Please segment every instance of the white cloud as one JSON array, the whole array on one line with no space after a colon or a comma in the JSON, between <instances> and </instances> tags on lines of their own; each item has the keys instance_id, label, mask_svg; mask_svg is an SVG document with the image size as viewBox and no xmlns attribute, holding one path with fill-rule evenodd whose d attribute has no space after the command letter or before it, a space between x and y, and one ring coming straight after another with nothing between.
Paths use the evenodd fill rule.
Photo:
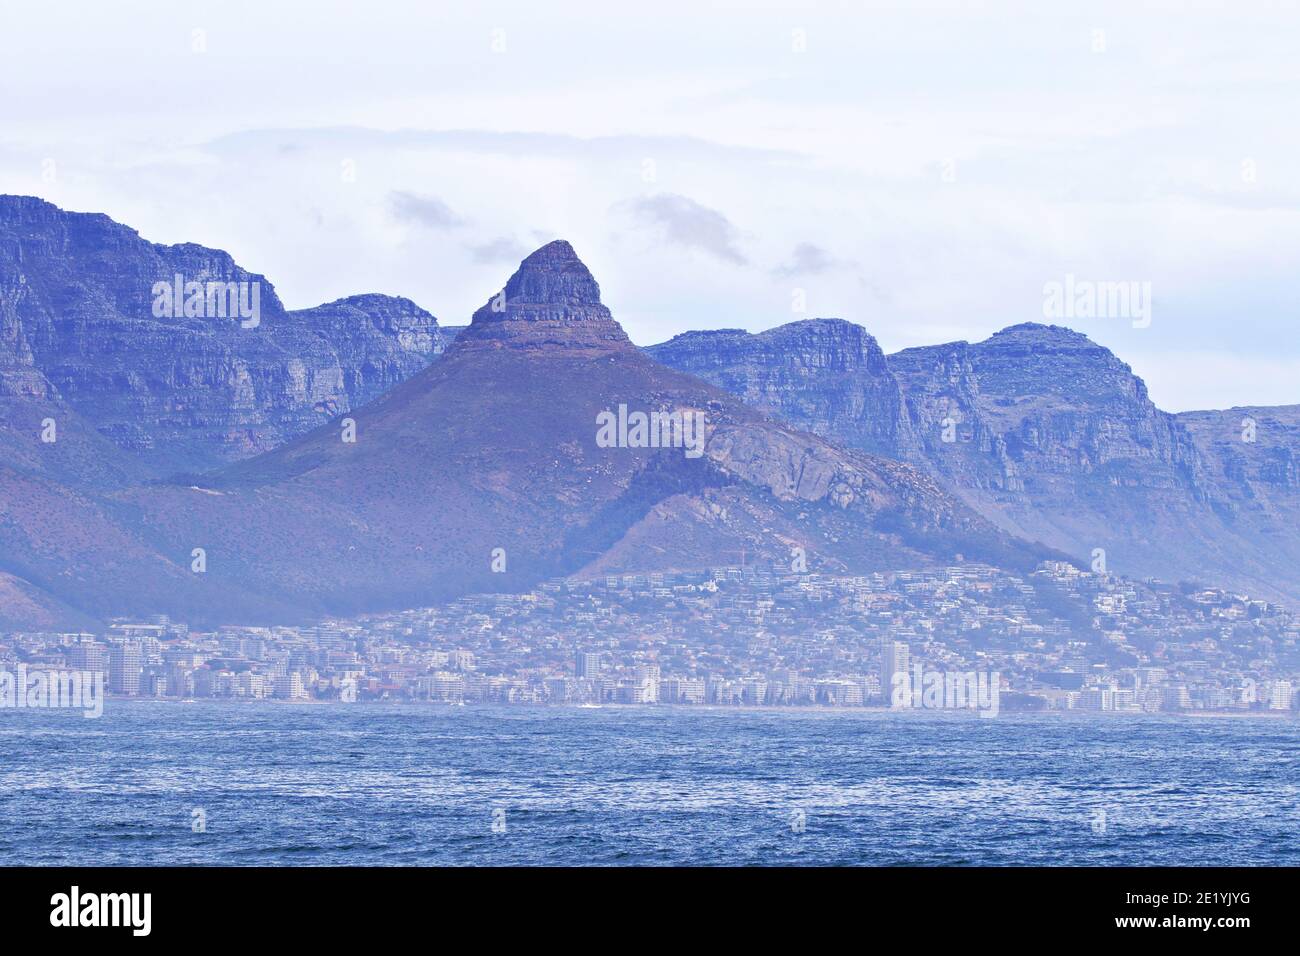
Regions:
<instances>
[{"instance_id":1,"label":"white cloud","mask_svg":"<svg viewBox=\"0 0 1300 956\"><path fill-rule=\"evenodd\" d=\"M825 249L815 243L803 242L795 246L788 261L774 270L774 274L781 276L820 275L835 269L844 268L852 264L836 258Z\"/></svg>"},{"instance_id":2,"label":"white cloud","mask_svg":"<svg viewBox=\"0 0 1300 956\"><path fill-rule=\"evenodd\" d=\"M745 265L748 261L739 246L739 231L727 217L717 210L709 208L685 196L670 194L658 194L629 201L625 206L642 222L661 227L664 241L689 249L701 250L725 262L735 265Z\"/></svg>"},{"instance_id":3,"label":"white cloud","mask_svg":"<svg viewBox=\"0 0 1300 956\"><path fill-rule=\"evenodd\" d=\"M532 251L529 247L510 237L498 237L487 242L468 246L469 250L475 261L482 263L507 264L518 263Z\"/></svg>"},{"instance_id":4,"label":"white cloud","mask_svg":"<svg viewBox=\"0 0 1300 956\"><path fill-rule=\"evenodd\" d=\"M453 212L447 204L435 197L399 190L389 193L389 205L392 215L399 221L435 229L455 228L464 225L465 221Z\"/></svg>"}]
</instances>

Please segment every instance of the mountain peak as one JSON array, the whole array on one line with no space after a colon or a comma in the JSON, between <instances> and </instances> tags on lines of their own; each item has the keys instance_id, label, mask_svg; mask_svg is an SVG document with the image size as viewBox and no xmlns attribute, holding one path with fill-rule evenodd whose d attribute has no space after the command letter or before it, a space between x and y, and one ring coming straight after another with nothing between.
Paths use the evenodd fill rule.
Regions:
<instances>
[{"instance_id":1,"label":"mountain peak","mask_svg":"<svg viewBox=\"0 0 1300 956\"><path fill-rule=\"evenodd\" d=\"M39 197L29 195L11 194L0 194L0 210L37 209L45 209L62 212L57 206Z\"/></svg>"},{"instance_id":2,"label":"mountain peak","mask_svg":"<svg viewBox=\"0 0 1300 956\"><path fill-rule=\"evenodd\" d=\"M378 316L420 316L430 321L433 326L437 324L436 318L409 298L378 293L362 293L343 297L310 309L298 311L314 312L327 310L336 312L347 309L352 309Z\"/></svg>"},{"instance_id":3,"label":"mountain peak","mask_svg":"<svg viewBox=\"0 0 1300 956\"><path fill-rule=\"evenodd\" d=\"M139 234L135 229L117 222L104 213L89 213L68 211L40 197L31 195L0 194L0 221L6 228L19 230L25 234L29 232L36 233L73 226L77 229L138 240Z\"/></svg>"},{"instance_id":4,"label":"mountain peak","mask_svg":"<svg viewBox=\"0 0 1300 956\"><path fill-rule=\"evenodd\" d=\"M558 239L539 248L524 259L517 270L507 283L504 291L507 299L531 304L587 306L600 305L600 288L592 274L567 241Z\"/></svg>"},{"instance_id":5,"label":"mountain peak","mask_svg":"<svg viewBox=\"0 0 1300 956\"><path fill-rule=\"evenodd\" d=\"M457 339L457 346L466 347L489 342L496 346L512 346L586 349L601 348L634 348L624 332L601 301L599 284L566 240L555 240L541 247L525 258L501 291L475 312L469 329Z\"/></svg>"},{"instance_id":6,"label":"mountain peak","mask_svg":"<svg viewBox=\"0 0 1300 956\"><path fill-rule=\"evenodd\" d=\"M850 341L875 345L875 338L862 326L839 317L817 317L793 321L767 330L759 335L771 339L777 339L794 336L815 338L819 340Z\"/></svg>"},{"instance_id":7,"label":"mountain peak","mask_svg":"<svg viewBox=\"0 0 1300 956\"><path fill-rule=\"evenodd\" d=\"M1012 341L1021 341L1083 345L1097 347L1086 335L1066 327L1035 322L1024 322L1004 328L990 336L983 344Z\"/></svg>"}]
</instances>

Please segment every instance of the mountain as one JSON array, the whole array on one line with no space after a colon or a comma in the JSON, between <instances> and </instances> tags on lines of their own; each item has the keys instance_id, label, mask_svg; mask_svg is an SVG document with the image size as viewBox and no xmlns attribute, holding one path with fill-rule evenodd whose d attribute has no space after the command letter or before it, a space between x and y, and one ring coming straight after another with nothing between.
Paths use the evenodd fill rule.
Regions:
<instances>
[{"instance_id":1,"label":"mountain","mask_svg":"<svg viewBox=\"0 0 1300 956\"><path fill-rule=\"evenodd\" d=\"M647 353L665 365L699 376L759 408L815 434L833 437L849 446L892 458L908 458L917 446L900 386L876 340L860 326L838 319L818 319L793 323L757 335L736 329L684 333L663 344L648 348Z\"/></svg>"},{"instance_id":2,"label":"mountain","mask_svg":"<svg viewBox=\"0 0 1300 956\"><path fill-rule=\"evenodd\" d=\"M794 323L757 336L731 332L717 338L691 333L649 351L675 367L688 369L737 395L754 395L772 412L846 445L876 446L882 432L912 437L896 444L894 454L931 475L945 488L1010 535L1040 542L1087 563L1100 548L1110 570L1140 576L1213 581L1239 586L1257 596L1300 601L1300 579L1290 569L1300 543L1300 523L1288 519L1288 492L1260 477L1250 486L1233 477L1233 467L1199 438L1193 420L1162 412L1150 401L1144 382L1111 352L1070 329L1031 323L1010 327L980 343L959 342L905 350L850 370L816 358L845 341L845 331L816 320ZM1246 452L1260 476L1285 474L1295 435L1281 427L1264 429L1270 439ZM902 392L906 425L897 424L889 402L872 415L843 414L842 409L863 407L861 394L892 395L895 386ZM801 347L781 350L753 342L801 342ZM783 383L774 393L753 386L770 380Z\"/></svg>"},{"instance_id":3,"label":"mountain","mask_svg":"<svg viewBox=\"0 0 1300 956\"><path fill-rule=\"evenodd\" d=\"M978 344L958 343L905 350L888 358L898 376L929 467L969 503L1004 528L1084 557L1103 548L1111 570L1173 579L1197 577L1224 563L1219 551L1223 530L1212 508L1202 462L1188 433L1150 401L1144 383L1107 349L1068 329L1031 323L1011 327ZM944 420L953 423L956 441L944 442Z\"/></svg>"},{"instance_id":4,"label":"mountain","mask_svg":"<svg viewBox=\"0 0 1300 956\"><path fill-rule=\"evenodd\" d=\"M24 357L10 336L8 374L0 370L0 629L82 628L92 624L104 590L127 584L136 592L153 587L189 587L193 582L155 562L152 548L111 517L101 494L107 489L133 485L148 478L151 469L101 435L94 426L65 403L39 369L12 359ZM73 595L70 602L56 596L56 591ZM135 577L143 571L149 575L146 584Z\"/></svg>"},{"instance_id":5,"label":"mountain","mask_svg":"<svg viewBox=\"0 0 1300 956\"><path fill-rule=\"evenodd\" d=\"M39 200L0 196L0 627L76 625L118 614L168 613L200 623L286 620L426 604L470 591L524 589L551 575L698 568L805 556L810 569L853 573L977 560L1019 571L1064 554L1086 563L1102 548L1110 571L1234 584L1259 597L1300 600L1294 567L1300 556L1300 407L1165 414L1125 363L1077 332L1036 323L1011 327L980 343L956 342L886 355L863 328L834 318L795 323L756 335L739 330L688 333L646 351L634 347L603 303L597 281L563 240L539 248L464 326L444 327L408 299L362 294L306 310L285 311L270 284L215 249L154 245L104 216L67 213ZM256 321L235 310L212 316L202 295L197 314L158 308L159 288L176 277L259 289ZM638 447L638 415L658 415L666 441ZM1254 441L1242 441L1243 418L1255 421Z\"/></svg>"},{"instance_id":6,"label":"mountain","mask_svg":"<svg viewBox=\"0 0 1300 956\"><path fill-rule=\"evenodd\" d=\"M269 281L238 266L226 252L193 244L159 245L101 214L70 213L34 197L0 196L0 393L38 399L57 398L155 474L204 470L263 451L370 400L425 366L445 345L434 317L407 300L375 295L357 296L307 310L286 311ZM203 293L194 300L183 283L200 283ZM169 294L180 276L182 296Z\"/></svg>"},{"instance_id":7,"label":"mountain","mask_svg":"<svg viewBox=\"0 0 1300 956\"><path fill-rule=\"evenodd\" d=\"M864 571L949 563L963 556L1026 569L1048 553L1004 536L908 464L835 447L823 439L782 425L697 378L665 367L634 346L600 300L599 286L567 242L555 241L531 254L438 361L351 416L356 441L347 441L347 422L332 422L265 454L206 475L197 486L170 484L135 488L115 496L119 506L137 516L142 531L169 555L207 550L203 587L255 601L284 602L303 615L425 605L466 591L517 590L554 575L637 569L705 568L755 559L787 563L803 547L810 568ZM632 420L637 412L677 414L692 430L667 433L661 447L635 447L635 424L624 447L605 440L619 433L600 428L604 413ZM191 610L177 603L164 608L182 617Z\"/></svg>"},{"instance_id":8,"label":"mountain","mask_svg":"<svg viewBox=\"0 0 1300 956\"><path fill-rule=\"evenodd\" d=\"M190 554L161 551L111 493L161 475L202 470L270 448L372 398L425 366L445 345L435 318L406 299L374 295L352 297L308 310L286 311L266 278L240 269L226 253L196 245L158 246L103 215L69 213L34 197L0 196L0 626L77 626L127 607L127 597L142 609L175 601L216 615L229 599L190 572ZM174 283L177 273L187 281L247 283L250 306L255 287L258 323L246 329L237 310L222 316L156 314L155 283ZM272 613L282 605L255 599L244 602L260 613Z\"/></svg>"},{"instance_id":9,"label":"mountain","mask_svg":"<svg viewBox=\"0 0 1300 956\"><path fill-rule=\"evenodd\" d=\"M234 597L203 586L201 579L189 570L190 553L168 553L142 532L133 514L113 498L113 489L137 488L149 479L150 469L129 453L113 444L58 398L35 399L0 395L0 629L82 629L113 614L143 613L152 608L183 605L216 616ZM261 614L284 610L275 602L262 601L249 604Z\"/></svg>"},{"instance_id":10,"label":"mountain","mask_svg":"<svg viewBox=\"0 0 1300 956\"><path fill-rule=\"evenodd\" d=\"M1273 407L1241 407L1220 411L1196 411L1177 414L1176 420L1190 435L1204 461L1204 475L1224 522L1238 536L1268 555L1276 574L1295 580L1300 562L1300 405Z\"/></svg>"},{"instance_id":11,"label":"mountain","mask_svg":"<svg viewBox=\"0 0 1300 956\"><path fill-rule=\"evenodd\" d=\"M1242 510L1253 510L1267 520L1276 517L1269 509L1274 506L1292 507L1300 491L1300 405L1272 407L1238 407L1221 411L1196 411L1180 413L1174 417L1188 431L1207 464L1208 477L1222 495L1232 500Z\"/></svg>"}]
</instances>

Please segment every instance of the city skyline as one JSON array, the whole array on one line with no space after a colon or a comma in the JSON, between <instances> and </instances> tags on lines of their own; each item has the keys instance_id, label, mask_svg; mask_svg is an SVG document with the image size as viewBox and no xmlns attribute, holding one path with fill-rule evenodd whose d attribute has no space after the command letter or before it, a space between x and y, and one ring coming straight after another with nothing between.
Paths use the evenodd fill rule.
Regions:
<instances>
[{"instance_id":1,"label":"city skyline","mask_svg":"<svg viewBox=\"0 0 1300 956\"><path fill-rule=\"evenodd\" d=\"M0 670L18 660L30 671L63 664L76 671L105 671L110 695L130 697L535 704L666 704L954 709L922 698L921 671L942 675L992 674L1001 697L996 712L1294 713L1300 679L1300 618L1277 606L1217 589L1142 584L1049 561L1024 580L978 565L853 578L749 567L721 567L705 574L612 574L599 581L555 580L527 594L475 594L448 605L301 627L229 626L201 633L161 616L154 622L117 622L101 634L12 634L0 639ZM830 657L804 657L819 633L835 640ZM626 642L638 633L659 635L639 652ZM899 672L912 681L906 702L895 694Z\"/></svg>"}]
</instances>

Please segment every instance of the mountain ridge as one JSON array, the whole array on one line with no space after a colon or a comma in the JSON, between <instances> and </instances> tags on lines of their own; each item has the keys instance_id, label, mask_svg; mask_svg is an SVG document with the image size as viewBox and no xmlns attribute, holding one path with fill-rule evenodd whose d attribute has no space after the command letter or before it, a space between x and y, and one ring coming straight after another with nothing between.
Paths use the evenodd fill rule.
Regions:
<instances>
[{"instance_id":1,"label":"mountain ridge","mask_svg":"<svg viewBox=\"0 0 1300 956\"><path fill-rule=\"evenodd\" d=\"M863 571L987 558L1027 570L1054 552L1012 540L907 464L842 448L779 423L699 379L659 364L633 345L600 299L599 286L568 244L559 240L528 256L439 359L369 403L267 451L198 477L129 486L105 494L103 514L120 521L133 541L162 557L169 574L185 572L190 555L201 549L205 568L162 596L116 576L93 593L98 614L143 606L186 619L271 620L416 606L477 590L516 590L557 574L592 573L653 562L660 566L708 568L733 548L781 562L802 548L810 567ZM702 439L698 457L679 445L602 444L599 417L624 408L677 416L699 416ZM38 578L48 585L58 549ZM161 580L156 570L140 574L150 586Z\"/></svg>"},{"instance_id":2,"label":"mountain ridge","mask_svg":"<svg viewBox=\"0 0 1300 956\"><path fill-rule=\"evenodd\" d=\"M43 200L0 198L0 594L35 620L76 622L145 610L204 620L283 620L425 603L473 590L517 590L546 576L714 566L729 552L781 563L800 548L813 566L843 574L972 559L1022 570L1045 558L1095 561L1098 550L1121 573L1226 582L1272 599L1295 600L1300 587L1284 570L1300 559L1300 406L1170 414L1155 408L1140 377L1110 351L1066 326L1019 322L980 341L921 346L886 355L866 328L839 318L806 319L755 334L738 328L690 332L638 349L601 300L600 285L565 239L541 245L462 326L445 327L408 298L364 292L307 309L285 310L267 281L261 322L140 315L159 272L180 262L201 278L265 283L224 253L189 242L162 248L101 214L66 213ZM607 447L598 440L597 417L627 410L706 422L697 459L677 447ZM1255 417L1259 439L1241 443L1239 418ZM489 568L494 549L503 547L509 572ZM53 420L58 441L41 440ZM197 548L208 566L191 570Z\"/></svg>"},{"instance_id":3,"label":"mountain ridge","mask_svg":"<svg viewBox=\"0 0 1300 956\"><path fill-rule=\"evenodd\" d=\"M846 380L817 363L818 343L785 355L751 347L757 338L815 336L825 328L824 320L802 320L751 337L749 333L675 338L649 350L664 360L741 395L747 382L774 374L771 368L743 368L746 362L794 364L815 374L783 378L793 388L768 406L778 415L850 445L876 440L856 417L833 414L863 390L865 376L876 391L899 388L905 397L904 419L917 443L894 445L894 454L931 474L955 495L1007 532L1057 548L1084 562L1102 551L1115 566L1137 575L1228 581L1276 600L1300 601L1300 582L1283 570L1300 552L1294 506L1286 495L1272 494L1268 508L1250 507L1261 495L1234 482L1230 466L1211 452L1204 436L1189 426L1190 417L1163 412L1152 403L1143 380L1109 350L1068 327L1031 322L1010 326L977 343L959 341L900 350L870 369L858 369ZM1263 445L1284 458L1283 472L1295 448ZM1282 429L1269 429L1270 438L1286 443ZM807 409L821 410L821 420L807 420Z\"/></svg>"},{"instance_id":4,"label":"mountain ridge","mask_svg":"<svg viewBox=\"0 0 1300 956\"><path fill-rule=\"evenodd\" d=\"M67 212L34 197L0 196L0 391L36 398L59 397L115 444L148 462L155 474L201 470L268 449L338 413L359 406L421 368L446 346L434 317L405 299L367 294L307 309L287 311L266 276L241 268L228 253L193 243L157 244L103 214ZM241 303L259 315L245 319L228 313L226 300L204 300L195 312L220 311L222 315L182 314L169 292L178 275L185 282L238 286Z\"/></svg>"}]
</instances>

